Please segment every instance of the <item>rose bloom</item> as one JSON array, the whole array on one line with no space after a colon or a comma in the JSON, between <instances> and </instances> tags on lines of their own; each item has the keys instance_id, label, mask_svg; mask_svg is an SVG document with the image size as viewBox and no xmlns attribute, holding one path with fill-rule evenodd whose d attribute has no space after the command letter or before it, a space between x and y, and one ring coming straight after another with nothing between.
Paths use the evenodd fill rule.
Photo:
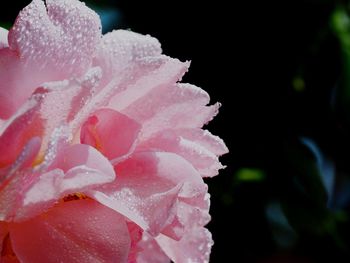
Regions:
<instances>
[{"instance_id":1,"label":"rose bloom","mask_svg":"<svg viewBox=\"0 0 350 263\"><path fill-rule=\"evenodd\" d=\"M178 82L190 65L163 55L159 42L155 38L121 30L102 35L99 16L78 0L33 0L19 15L10 31L0 29L0 234L1 262L31 262L36 263L67 262L142 262L149 263L178 262L208 262L213 242L209 231L204 227L210 220L208 187L201 178L215 176L222 167L217 157L228 151L221 139L201 128L218 113L219 103L208 107L209 97L206 92L195 86Z\"/></svg>"}]
</instances>

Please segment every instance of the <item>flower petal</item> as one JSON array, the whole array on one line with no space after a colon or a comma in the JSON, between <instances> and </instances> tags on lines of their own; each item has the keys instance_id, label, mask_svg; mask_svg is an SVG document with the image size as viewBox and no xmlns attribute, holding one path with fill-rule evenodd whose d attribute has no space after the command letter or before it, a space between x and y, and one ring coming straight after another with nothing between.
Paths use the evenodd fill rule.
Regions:
<instances>
[{"instance_id":1,"label":"flower petal","mask_svg":"<svg viewBox=\"0 0 350 263\"><path fill-rule=\"evenodd\" d=\"M187 162L183 158L171 153L149 153L136 153L129 159L121 163L116 166L116 172L118 175L118 180L114 183L102 187L97 191L92 192L91 195L98 201L124 215L154 236L171 223L176 215L178 200L185 201L190 199L197 200L204 200L207 187L196 170Z\"/></svg>"},{"instance_id":2,"label":"flower petal","mask_svg":"<svg viewBox=\"0 0 350 263\"><path fill-rule=\"evenodd\" d=\"M203 90L195 86L188 84L174 84L178 80L173 78L168 80L168 82L158 86L153 89L148 93L141 97L136 101L128 106L124 111L127 114L131 116L140 122L144 122L151 118L155 115L162 109L164 109L170 105L175 104L187 102L189 101L192 102L194 107L200 106L204 106L208 104L210 99L208 94Z\"/></svg>"},{"instance_id":3,"label":"flower petal","mask_svg":"<svg viewBox=\"0 0 350 263\"><path fill-rule=\"evenodd\" d=\"M192 141L204 147L211 152L216 155L219 156L223 155L229 152L229 151L223 140L217 136L216 136L212 134L207 130L199 129L181 129L177 130L174 130L175 133L182 137Z\"/></svg>"},{"instance_id":4,"label":"flower petal","mask_svg":"<svg viewBox=\"0 0 350 263\"><path fill-rule=\"evenodd\" d=\"M195 228L190 231L184 235L180 241L176 241L170 238L163 235L156 237L157 242L162 249L165 253L170 259L177 263L188 262L195 262L208 263L210 255L211 248L213 244L212 238L210 232L205 228L201 227L199 228Z\"/></svg>"},{"instance_id":5,"label":"flower petal","mask_svg":"<svg viewBox=\"0 0 350 263\"><path fill-rule=\"evenodd\" d=\"M28 140L27 144L23 147L22 151L19 155L16 160L11 166L1 169L0 172L1 179L0 180L2 182L10 178L22 170L31 169L32 165L38 154L40 149L41 143L41 139L38 137L34 137L29 140Z\"/></svg>"},{"instance_id":6,"label":"flower petal","mask_svg":"<svg viewBox=\"0 0 350 263\"><path fill-rule=\"evenodd\" d=\"M60 162L59 168L66 172L73 168L80 166L85 166L99 171L107 176L113 180L115 176L114 170L112 166L108 160L99 152L94 148L88 145L81 144L77 144L69 147L62 153L62 157L64 158L63 162Z\"/></svg>"},{"instance_id":7,"label":"flower petal","mask_svg":"<svg viewBox=\"0 0 350 263\"><path fill-rule=\"evenodd\" d=\"M41 137L43 130L43 124L41 120L37 118L36 114L39 110L40 106L38 102L33 100L23 107L23 113L21 113L12 120L8 124L3 127L5 130L0 137L0 151L7 153L0 156L0 167L4 167L7 166L15 161L21 152L23 148L31 138L36 137Z\"/></svg>"},{"instance_id":8,"label":"flower petal","mask_svg":"<svg viewBox=\"0 0 350 263\"><path fill-rule=\"evenodd\" d=\"M124 104L123 100L119 100L115 103L113 98L123 98L127 100L126 103L131 99L129 95L133 96L138 93L126 92L126 91L139 84L144 82L146 80L150 80L149 77L167 66L171 63L175 63L176 60L164 56L160 56L150 59L141 59L136 63L132 64L129 68L124 69L120 74L116 74L108 84L102 87L93 98L80 109L79 114L74 118L73 125L75 127L81 126L92 113L104 107L107 107L118 111L116 106L120 103ZM142 94L141 90L139 94Z\"/></svg>"},{"instance_id":9,"label":"flower petal","mask_svg":"<svg viewBox=\"0 0 350 263\"><path fill-rule=\"evenodd\" d=\"M128 263L137 263L136 258L140 250L139 245L140 242L142 238L143 232L143 230L137 225L132 222L128 221L127 224L131 241L131 245L129 254L128 259Z\"/></svg>"},{"instance_id":10,"label":"flower petal","mask_svg":"<svg viewBox=\"0 0 350 263\"><path fill-rule=\"evenodd\" d=\"M76 144L70 147L63 152L58 158L62 157L59 168L46 173L37 175L30 181L26 183L22 191L22 199L16 198L20 204L16 211L16 220L23 220L43 212L50 207L54 205L56 201L60 199L66 195L78 192L84 193L88 190L107 183L112 182L115 178L115 174L113 168L107 159L95 149L87 145Z\"/></svg>"},{"instance_id":11,"label":"flower petal","mask_svg":"<svg viewBox=\"0 0 350 263\"><path fill-rule=\"evenodd\" d=\"M131 105L138 102L139 100L144 101L146 97L152 101L152 96L145 96L153 92L152 94L157 94L157 98L160 96L157 92L160 88L172 85L178 81L185 73L188 69L189 65L189 62L183 63L178 60L163 56L159 57L151 58L145 58L145 64L151 63L152 66L152 60L157 61L158 58L161 63L159 67L149 72L142 70L137 74L141 76L135 82L130 85L116 96L112 98L109 104L110 107L116 110L124 113L125 109ZM147 113L147 108L154 105L150 104L145 108L138 108L138 112L143 111L141 112ZM133 118L136 117L129 112L126 114ZM139 121L142 119L134 118Z\"/></svg>"},{"instance_id":12,"label":"flower petal","mask_svg":"<svg viewBox=\"0 0 350 263\"><path fill-rule=\"evenodd\" d=\"M169 258L162 250L158 244L154 239L154 238L150 236L146 233L144 233L141 242L140 241L138 245L139 246L141 251L139 253L137 257L137 263L151 263L149 262L156 263L170 263L170 259Z\"/></svg>"},{"instance_id":13,"label":"flower petal","mask_svg":"<svg viewBox=\"0 0 350 263\"><path fill-rule=\"evenodd\" d=\"M93 65L103 69L103 74L101 82L96 95L91 102L86 104L81 110L74 122L74 126L79 126L95 111L110 104L110 108L115 109L118 111L116 107L120 102L127 103L137 94L142 94L142 92L129 92L136 84L143 83L150 78L149 76L172 63L179 62L168 57L160 55L161 50L159 42L156 39L127 31L118 30L104 36L95 58ZM116 103L112 99L117 99ZM113 46L118 45L117 49Z\"/></svg>"},{"instance_id":14,"label":"flower petal","mask_svg":"<svg viewBox=\"0 0 350 263\"><path fill-rule=\"evenodd\" d=\"M211 106L206 106L209 102L209 97L207 93L198 87L188 84L173 84L178 80L172 80L172 81L154 88L147 94L130 105L122 111L124 113L143 124L142 133L142 138L148 138L153 134L165 129L196 128L200 128L212 119L216 115L220 105L216 104ZM192 117L196 115L196 119Z\"/></svg>"},{"instance_id":15,"label":"flower petal","mask_svg":"<svg viewBox=\"0 0 350 263\"><path fill-rule=\"evenodd\" d=\"M94 113L81 128L81 143L90 145L94 147L111 160L118 160L129 155L133 150L138 135L141 128L137 122L118 112L110 109L101 109Z\"/></svg>"},{"instance_id":16,"label":"flower petal","mask_svg":"<svg viewBox=\"0 0 350 263\"><path fill-rule=\"evenodd\" d=\"M45 82L65 79L77 76L81 76L91 65L92 57L96 49L101 37L100 22L98 16L79 1L71 0L59 0L55 1L49 0L46 7L43 1L39 0L33 0L29 5L20 12L13 27L9 33L9 48L1 49L0 58L0 103L0 118L9 118L24 102L36 88Z\"/></svg>"},{"instance_id":17,"label":"flower petal","mask_svg":"<svg viewBox=\"0 0 350 263\"><path fill-rule=\"evenodd\" d=\"M102 86L109 82L114 75L120 74L123 70L127 68L131 69L131 65L139 63L139 60L145 57L152 57L159 56L162 52L160 44L158 40L148 35L143 35L126 30L115 30L115 31L108 33L102 37L101 43L98 49L97 54L94 60L94 65L100 66L103 70L104 75L103 76Z\"/></svg>"},{"instance_id":18,"label":"flower petal","mask_svg":"<svg viewBox=\"0 0 350 263\"><path fill-rule=\"evenodd\" d=\"M39 0L33 0L27 7L22 10L17 18L15 23L9 34L9 42L11 50L18 52L21 58L27 59L32 63L36 63L40 65L40 69L48 70L51 74L50 78L44 75L45 81L56 79L65 79L69 76L74 75L80 76L90 67L93 55L96 50L101 38L101 23L97 14L86 6L82 2L74 0L46 0L46 7L43 1Z\"/></svg>"},{"instance_id":19,"label":"flower petal","mask_svg":"<svg viewBox=\"0 0 350 263\"><path fill-rule=\"evenodd\" d=\"M12 163L17 157L24 146L30 138L38 136L42 139L41 152L42 158L49 145L51 139L52 144L52 136L55 130L62 125L66 127L79 111L82 103L88 102L92 95L94 89L98 83L100 75L99 69L93 68L86 73L81 79L75 79L70 81L50 82L39 88L34 93L18 111L12 118L4 122L2 127L2 131L0 139L0 150L6 151L8 154L0 156L0 168ZM72 134L77 127L71 127ZM68 137L73 137L70 133Z\"/></svg>"},{"instance_id":20,"label":"flower petal","mask_svg":"<svg viewBox=\"0 0 350 263\"><path fill-rule=\"evenodd\" d=\"M6 177L6 180L2 184L0 190L0 220L9 221L22 221L43 212L54 205L56 201L62 198L66 195L78 192L84 192L102 185L111 182L115 179L115 173L111 164L104 156L95 149L87 145L75 145L64 149L56 159L60 159L59 166L53 166L51 170L45 172L35 168L16 171L11 175Z\"/></svg>"},{"instance_id":21,"label":"flower petal","mask_svg":"<svg viewBox=\"0 0 350 263\"><path fill-rule=\"evenodd\" d=\"M128 229L124 218L114 211L91 200L80 200L76 201L72 201L61 204L44 214L30 220L20 223L14 223L10 225L10 234L14 251L21 262L35 263L68 262L74 263L87 262L118 262L122 263L127 261L130 245L130 239Z\"/></svg>"},{"instance_id":22,"label":"flower petal","mask_svg":"<svg viewBox=\"0 0 350 263\"><path fill-rule=\"evenodd\" d=\"M8 30L4 29L5 28L0 27L0 49L7 47L8 47Z\"/></svg>"},{"instance_id":23,"label":"flower petal","mask_svg":"<svg viewBox=\"0 0 350 263\"><path fill-rule=\"evenodd\" d=\"M184 138L182 133L176 130L166 130L158 133L154 135L149 139L145 141L139 146L139 150L151 149L156 151L160 151L173 152L181 156L192 164L199 172L203 177L211 177L217 175L219 170L220 169L224 168L219 161L217 155L209 150L203 145L202 146L201 141L195 141Z\"/></svg>"}]
</instances>

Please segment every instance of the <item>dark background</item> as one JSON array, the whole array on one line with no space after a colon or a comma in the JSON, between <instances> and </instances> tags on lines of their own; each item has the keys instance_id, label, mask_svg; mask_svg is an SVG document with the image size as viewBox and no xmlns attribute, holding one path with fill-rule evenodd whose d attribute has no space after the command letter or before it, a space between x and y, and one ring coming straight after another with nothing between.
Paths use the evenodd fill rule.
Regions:
<instances>
[{"instance_id":1,"label":"dark background","mask_svg":"<svg viewBox=\"0 0 350 263\"><path fill-rule=\"evenodd\" d=\"M175 1L95 0L87 3L101 14L112 14L109 27L124 28L157 37L162 44L165 54L184 60L192 60L192 66L184 81L198 85L210 93L213 102L220 101L223 105L220 113L208 127L213 133L222 136L231 152L221 159L228 167L217 177L207 180L212 196L212 221L209 225L215 242L210 262L349 262L350 228L349 222L350 172L350 121L350 36L349 1L312 0L256 1ZM5 3L7 7L1 7L0 19L3 26L12 24L19 10L31 1L15 1Z\"/></svg>"}]
</instances>

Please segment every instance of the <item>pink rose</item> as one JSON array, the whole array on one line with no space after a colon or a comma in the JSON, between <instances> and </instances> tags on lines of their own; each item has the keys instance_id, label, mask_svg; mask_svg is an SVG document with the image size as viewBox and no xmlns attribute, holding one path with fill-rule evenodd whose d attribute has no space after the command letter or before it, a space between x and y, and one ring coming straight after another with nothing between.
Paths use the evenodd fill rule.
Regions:
<instances>
[{"instance_id":1,"label":"pink rose","mask_svg":"<svg viewBox=\"0 0 350 263\"><path fill-rule=\"evenodd\" d=\"M0 29L0 183L0 234L1 262L31 262L35 263L68 262L171 262L208 262L212 243L211 235L204 226L209 222L209 195L202 177L214 177L222 166L217 158L228 150L222 140L201 128L218 113L219 103L208 107L209 95L194 85L178 83L190 65L163 55L159 42L153 38L128 31L118 30L102 36L99 16L78 0L45 0L34 0L19 15L11 31Z\"/></svg>"}]
</instances>

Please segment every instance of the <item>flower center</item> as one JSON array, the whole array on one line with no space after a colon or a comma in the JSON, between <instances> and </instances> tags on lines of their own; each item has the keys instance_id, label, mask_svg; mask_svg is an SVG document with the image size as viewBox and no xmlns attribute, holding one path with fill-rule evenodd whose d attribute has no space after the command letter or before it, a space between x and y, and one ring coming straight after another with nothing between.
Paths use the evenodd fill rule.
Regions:
<instances>
[{"instance_id":1,"label":"flower center","mask_svg":"<svg viewBox=\"0 0 350 263\"><path fill-rule=\"evenodd\" d=\"M89 197L82 193L77 192L77 193L70 194L62 198L63 202L75 201L80 200L88 199Z\"/></svg>"}]
</instances>

